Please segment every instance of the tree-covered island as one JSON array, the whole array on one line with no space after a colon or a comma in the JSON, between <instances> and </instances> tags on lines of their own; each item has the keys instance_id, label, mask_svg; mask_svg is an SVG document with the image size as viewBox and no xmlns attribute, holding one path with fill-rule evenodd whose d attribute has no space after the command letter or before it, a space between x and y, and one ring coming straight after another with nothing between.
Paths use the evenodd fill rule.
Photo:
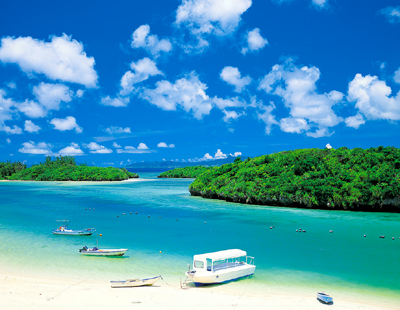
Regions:
<instances>
[{"instance_id":1,"label":"tree-covered island","mask_svg":"<svg viewBox=\"0 0 400 310\"><path fill-rule=\"evenodd\" d=\"M382 147L366 149L349 149L344 147L337 149L302 149L271 154L249 159L243 161L239 158L233 163L207 169L199 175L189 188L190 195L242 203L275 206L362 211L400 212L400 149L393 147Z\"/></svg>"},{"instance_id":2,"label":"tree-covered island","mask_svg":"<svg viewBox=\"0 0 400 310\"><path fill-rule=\"evenodd\" d=\"M210 169L211 169L211 167L197 166L189 166L187 167L181 168L177 168L170 170L169 170L158 175L158 178L196 178L202 173Z\"/></svg>"},{"instance_id":3,"label":"tree-covered island","mask_svg":"<svg viewBox=\"0 0 400 310\"><path fill-rule=\"evenodd\" d=\"M75 157L71 156L60 156L53 159L49 156L47 156L45 162L40 164L34 165L29 168L24 164L17 162L13 163L9 162L0 162L0 179L13 180L38 181L117 181L126 180L130 178L138 178L139 176L135 173L131 173L124 168L104 167L92 167L85 164L76 165Z\"/></svg>"}]
</instances>

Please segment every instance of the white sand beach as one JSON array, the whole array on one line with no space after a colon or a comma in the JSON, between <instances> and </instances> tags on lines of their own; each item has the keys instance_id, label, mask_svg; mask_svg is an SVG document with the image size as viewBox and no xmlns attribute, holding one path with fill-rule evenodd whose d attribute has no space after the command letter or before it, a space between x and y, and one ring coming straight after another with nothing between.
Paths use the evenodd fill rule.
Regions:
<instances>
[{"instance_id":1,"label":"white sand beach","mask_svg":"<svg viewBox=\"0 0 400 310\"><path fill-rule=\"evenodd\" d=\"M374 304L366 304L343 300L334 299L334 305L324 305L317 301L316 296L277 295L268 293L255 295L244 292L240 294L226 291L223 286L199 288L182 289L178 286L172 287L160 279L154 286L148 287L126 288L111 288L109 283L88 280L52 278L48 277L16 275L0 272L0 309L55 309L59 310L68 309L180 309L279 309L286 310L332 309L377 310L400 309L395 306L381 306Z\"/></svg>"}]
</instances>

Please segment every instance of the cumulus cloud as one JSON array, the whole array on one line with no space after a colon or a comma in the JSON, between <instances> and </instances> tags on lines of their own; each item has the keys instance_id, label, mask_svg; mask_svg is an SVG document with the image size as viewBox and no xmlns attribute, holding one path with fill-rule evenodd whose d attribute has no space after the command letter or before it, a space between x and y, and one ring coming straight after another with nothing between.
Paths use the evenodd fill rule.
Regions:
<instances>
[{"instance_id":1,"label":"cumulus cloud","mask_svg":"<svg viewBox=\"0 0 400 310\"><path fill-rule=\"evenodd\" d=\"M318 93L316 83L320 77L320 72L318 68L305 66L300 68L296 66L289 60L283 65L275 65L270 72L259 82L259 88L270 94L276 95L282 98L285 107L289 108L290 117L280 120L280 126L283 131L295 133L306 132L306 136L317 137L328 136L332 134L327 128L335 126L344 119L336 115L332 108L336 104L342 100L343 94L337 91L322 94ZM310 132L314 127L318 127L314 132Z\"/></svg>"},{"instance_id":2,"label":"cumulus cloud","mask_svg":"<svg viewBox=\"0 0 400 310\"><path fill-rule=\"evenodd\" d=\"M34 101L27 100L24 102L20 103L16 103L15 105L18 110L23 113L27 116L31 118L39 118L44 117L48 114L45 108L36 102Z\"/></svg>"},{"instance_id":3,"label":"cumulus cloud","mask_svg":"<svg viewBox=\"0 0 400 310\"><path fill-rule=\"evenodd\" d=\"M31 133L37 133L41 128L41 127L36 125L30 120L26 120L24 125L24 130Z\"/></svg>"},{"instance_id":4,"label":"cumulus cloud","mask_svg":"<svg viewBox=\"0 0 400 310\"><path fill-rule=\"evenodd\" d=\"M276 108L273 102L270 102L270 105L266 106L262 106L262 108L260 108L264 111L262 113L258 113L258 119L263 121L264 122L266 126L265 128L265 132L268 136L271 132L272 126L275 125L279 125L279 123L275 118L275 117L272 113L272 111Z\"/></svg>"},{"instance_id":5,"label":"cumulus cloud","mask_svg":"<svg viewBox=\"0 0 400 310\"><path fill-rule=\"evenodd\" d=\"M54 125L54 129L62 131L73 130L74 128L77 133L81 133L83 129L77 125L75 117L69 116L64 119L61 119L55 118L50 121L51 124Z\"/></svg>"},{"instance_id":6,"label":"cumulus cloud","mask_svg":"<svg viewBox=\"0 0 400 310\"><path fill-rule=\"evenodd\" d=\"M207 153L201 158L190 159L187 161L194 162L198 162L212 160L220 159L224 159L228 157L228 155L235 157L241 156L243 154L240 152L234 152L234 154L225 154L219 149L218 149L214 156L214 157Z\"/></svg>"},{"instance_id":7,"label":"cumulus cloud","mask_svg":"<svg viewBox=\"0 0 400 310\"><path fill-rule=\"evenodd\" d=\"M151 153L152 151L148 149L148 147L143 143L139 143L139 146L136 148L132 146L125 146L124 149L119 148L118 150L117 148L117 153Z\"/></svg>"},{"instance_id":8,"label":"cumulus cloud","mask_svg":"<svg viewBox=\"0 0 400 310\"><path fill-rule=\"evenodd\" d=\"M10 98L5 98L6 96L6 92L2 89L0 89L0 125L3 125L5 120L11 120L13 112L11 108L15 105L15 102Z\"/></svg>"},{"instance_id":9,"label":"cumulus cloud","mask_svg":"<svg viewBox=\"0 0 400 310\"><path fill-rule=\"evenodd\" d=\"M0 126L0 131L4 131L8 134L22 134L22 129L19 127L15 125L12 128L8 126L4 125Z\"/></svg>"},{"instance_id":10,"label":"cumulus cloud","mask_svg":"<svg viewBox=\"0 0 400 310\"><path fill-rule=\"evenodd\" d=\"M12 82L5 83L5 85L11 89L16 89L17 87L16 83L11 81Z\"/></svg>"},{"instance_id":11,"label":"cumulus cloud","mask_svg":"<svg viewBox=\"0 0 400 310\"><path fill-rule=\"evenodd\" d=\"M246 40L247 46L242 48L241 52L242 54L246 54L248 52L253 52L261 49L265 47L268 43L267 39L263 38L260 34L260 28L256 28L246 33Z\"/></svg>"},{"instance_id":12,"label":"cumulus cloud","mask_svg":"<svg viewBox=\"0 0 400 310\"><path fill-rule=\"evenodd\" d=\"M50 84L41 82L38 86L33 87L33 93L36 97L39 103L43 106L48 110L59 110L61 102L70 102L73 96L73 92L66 86L62 84Z\"/></svg>"},{"instance_id":13,"label":"cumulus cloud","mask_svg":"<svg viewBox=\"0 0 400 310\"><path fill-rule=\"evenodd\" d=\"M395 72L394 76L393 78L396 83L400 84L400 66Z\"/></svg>"},{"instance_id":14,"label":"cumulus cloud","mask_svg":"<svg viewBox=\"0 0 400 310\"><path fill-rule=\"evenodd\" d=\"M345 120L345 122L346 126L356 128L354 129L358 129L360 125L364 124L366 122L361 114L356 114L358 115L347 117Z\"/></svg>"},{"instance_id":15,"label":"cumulus cloud","mask_svg":"<svg viewBox=\"0 0 400 310\"><path fill-rule=\"evenodd\" d=\"M77 143L71 143L70 146L68 146L62 149L57 153L64 156L70 155L68 156L75 156L84 155L84 152L82 151Z\"/></svg>"},{"instance_id":16,"label":"cumulus cloud","mask_svg":"<svg viewBox=\"0 0 400 310\"><path fill-rule=\"evenodd\" d=\"M400 23L400 6L395 7L389 6L388 7L381 9L380 12L388 21L390 23Z\"/></svg>"},{"instance_id":17,"label":"cumulus cloud","mask_svg":"<svg viewBox=\"0 0 400 310\"><path fill-rule=\"evenodd\" d=\"M312 4L315 8L320 9L327 8L328 4L328 1L326 0L312 0Z\"/></svg>"},{"instance_id":18,"label":"cumulus cloud","mask_svg":"<svg viewBox=\"0 0 400 310\"><path fill-rule=\"evenodd\" d=\"M127 133L131 133L131 131L130 127L123 128L121 127L115 126L111 126L103 130L104 131L110 134L118 134Z\"/></svg>"},{"instance_id":19,"label":"cumulus cloud","mask_svg":"<svg viewBox=\"0 0 400 310\"><path fill-rule=\"evenodd\" d=\"M130 100L128 97L121 97L111 98L110 96L106 96L101 98L101 104L106 106L121 107L125 107L129 104Z\"/></svg>"},{"instance_id":20,"label":"cumulus cloud","mask_svg":"<svg viewBox=\"0 0 400 310\"><path fill-rule=\"evenodd\" d=\"M43 154L47 155L51 154L51 151L52 145L44 142L40 142L36 144L35 142L31 141L23 143L22 144L23 147L18 150L20 153L33 154Z\"/></svg>"},{"instance_id":21,"label":"cumulus cloud","mask_svg":"<svg viewBox=\"0 0 400 310\"><path fill-rule=\"evenodd\" d=\"M173 84L166 80L158 81L155 89L145 89L140 95L140 97L164 110L176 110L178 106L188 112L192 112L195 118L200 119L205 115L209 114L212 108L212 104L205 92L207 88L206 84L202 83L194 72L192 72L184 77L175 81Z\"/></svg>"},{"instance_id":22,"label":"cumulus cloud","mask_svg":"<svg viewBox=\"0 0 400 310\"><path fill-rule=\"evenodd\" d=\"M396 96L391 96L392 91L390 87L386 85L386 82L379 80L377 76L366 75L365 77L360 74L356 74L355 78L349 83L347 100L350 102L355 102L355 106L366 119L375 120L382 119L394 121L396 120L400 120L400 92L398 92Z\"/></svg>"},{"instance_id":23,"label":"cumulus cloud","mask_svg":"<svg viewBox=\"0 0 400 310\"><path fill-rule=\"evenodd\" d=\"M50 79L81 84L89 88L96 87L98 77L94 67L95 62L93 57L88 57L84 51L83 44L64 34L62 37L53 36L50 43L30 37L20 37L16 38L10 37L6 37L1 40L0 55L0 60L4 63L13 63L18 65L22 71L30 76L34 73L43 74Z\"/></svg>"},{"instance_id":24,"label":"cumulus cloud","mask_svg":"<svg viewBox=\"0 0 400 310\"><path fill-rule=\"evenodd\" d=\"M90 153L97 154L106 154L111 153L114 151L110 149L108 149L105 147L96 143L97 142L92 142L88 144L84 144L84 146L90 150Z\"/></svg>"},{"instance_id":25,"label":"cumulus cloud","mask_svg":"<svg viewBox=\"0 0 400 310\"><path fill-rule=\"evenodd\" d=\"M139 146L136 148L139 150L147 150L148 149L147 145L143 143L139 143Z\"/></svg>"},{"instance_id":26,"label":"cumulus cloud","mask_svg":"<svg viewBox=\"0 0 400 310\"><path fill-rule=\"evenodd\" d=\"M332 149L332 146L328 143L327 145L326 143L326 148L328 149Z\"/></svg>"},{"instance_id":27,"label":"cumulus cloud","mask_svg":"<svg viewBox=\"0 0 400 310\"><path fill-rule=\"evenodd\" d=\"M7 138L6 141L9 145L11 143L11 139Z\"/></svg>"},{"instance_id":28,"label":"cumulus cloud","mask_svg":"<svg viewBox=\"0 0 400 310\"><path fill-rule=\"evenodd\" d=\"M125 96L131 93L134 89L133 85L141 82L147 80L151 76L164 75L157 67L155 62L150 59L146 57L136 62L132 62L130 66L131 66L132 71L127 71L123 76L120 83L121 87L120 95Z\"/></svg>"},{"instance_id":29,"label":"cumulus cloud","mask_svg":"<svg viewBox=\"0 0 400 310\"><path fill-rule=\"evenodd\" d=\"M243 113L245 112L239 113L235 111L231 111L223 110L224 115L223 120L226 122L230 122L230 120L235 120L246 113Z\"/></svg>"},{"instance_id":30,"label":"cumulus cloud","mask_svg":"<svg viewBox=\"0 0 400 310\"><path fill-rule=\"evenodd\" d=\"M238 92L242 92L245 87L250 84L252 79L248 76L244 77L241 77L241 74L238 69L239 68L228 66L224 67L220 74L220 78L229 84L235 86L235 91Z\"/></svg>"},{"instance_id":31,"label":"cumulus cloud","mask_svg":"<svg viewBox=\"0 0 400 310\"><path fill-rule=\"evenodd\" d=\"M159 142L161 143L158 143L157 147L162 148L173 148L176 146L173 144L169 144L169 145L164 142Z\"/></svg>"},{"instance_id":32,"label":"cumulus cloud","mask_svg":"<svg viewBox=\"0 0 400 310\"><path fill-rule=\"evenodd\" d=\"M229 34L236 30L241 19L241 15L252 5L252 0L183 0L176 12L176 19L175 23L178 27L184 25L192 33L196 35L207 34L224 35Z\"/></svg>"},{"instance_id":33,"label":"cumulus cloud","mask_svg":"<svg viewBox=\"0 0 400 310\"><path fill-rule=\"evenodd\" d=\"M115 142L113 144L114 149L115 148L121 148L121 145L120 145Z\"/></svg>"},{"instance_id":34,"label":"cumulus cloud","mask_svg":"<svg viewBox=\"0 0 400 310\"><path fill-rule=\"evenodd\" d=\"M132 39L131 46L133 48L143 48L152 55L157 57L161 53L159 52L164 52L169 53L172 49L172 45L170 41L166 39L159 40L158 35L150 35L150 26L146 24L147 25L142 25L135 30L132 35Z\"/></svg>"}]
</instances>

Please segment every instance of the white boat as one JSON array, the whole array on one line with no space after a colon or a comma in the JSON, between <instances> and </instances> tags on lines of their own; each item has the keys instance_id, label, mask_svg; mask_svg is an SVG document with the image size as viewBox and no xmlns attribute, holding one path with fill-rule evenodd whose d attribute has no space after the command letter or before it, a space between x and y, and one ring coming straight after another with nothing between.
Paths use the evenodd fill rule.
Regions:
<instances>
[{"instance_id":1,"label":"white boat","mask_svg":"<svg viewBox=\"0 0 400 310\"><path fill-rule=\"evenodd\" d=\"M87 235L91 235L96 231L94 228L90 228L81 230L72 230L68 228L68 220L58 220L65 223L64 224L58 228L53 230L52 233L58 235L80 235L82 236Z\"/></svg>"},{"instance_id":2,"label":"white boat","mask_svg":"<svg viewBox=\"0 0 400 310\"><path fill-rule=\"evenodd\" d=\"M333 302L333 298L331 297L327 294L323 292L318 292L317 295L317 299L327 304L331 303Z\"/></svg>"},{"instance_id":3,"label":"white boat","mask_svg":"<svg viewBox=\"0 0 400 310\"><path fill-rule=\"evenodd\" d=\"M193 269L186 272L186 276L193 281L196 286L215 284L223 283L253 275L257 266L254 265L254 257L247 256L245 251L237 249L232 249L230 250L221 251L198 255L194 255L193 262Z\"/></svg>"},{"instance_id":4,"label":"white boat","mask_svg":"<svg viewBox=\"0 0 400 310\"><path fill-rule=\"evenodd\" d=\"M143 279L134 279L119 281L110 281L112 289L113 288L134 287L145 286L150 286L157 282L161 277L162 276L157 276L155 277Z\"/></svg>"},{"instance_id":5,"label":"white boat","mask_svg":"<svg viewBox=\"0 0 400 310\"><path fill-rule=\"evenodd\" d=\"M79 250L80 254L84 255L101 256L120 256L124 255L127 250L128 249L99 249L96 247L91 248L91 249L86 246L83 247L83 248Z\"/></svg>"}]
</instances>

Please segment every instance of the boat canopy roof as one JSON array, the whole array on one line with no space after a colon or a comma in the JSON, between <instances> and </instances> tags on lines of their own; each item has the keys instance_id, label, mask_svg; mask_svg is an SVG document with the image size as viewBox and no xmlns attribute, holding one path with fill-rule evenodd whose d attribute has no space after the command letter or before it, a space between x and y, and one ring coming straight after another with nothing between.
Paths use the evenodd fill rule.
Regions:
<instances>
[{"instance_id":1,"label":"boat canopy roof","mask_svg":"<svg viewBox=\"0 0 400 310\"><path fill-rule=\"evenodd\" d=\"M242 250L236 249L231 249L229 250L221 251L203 254L198 255L194 255L194 260L200 260L204 261L206 259L210 259L214 261L221 260L238 257L245 256L247 256L247 252Z\"/></svg>"}]
</instances>

